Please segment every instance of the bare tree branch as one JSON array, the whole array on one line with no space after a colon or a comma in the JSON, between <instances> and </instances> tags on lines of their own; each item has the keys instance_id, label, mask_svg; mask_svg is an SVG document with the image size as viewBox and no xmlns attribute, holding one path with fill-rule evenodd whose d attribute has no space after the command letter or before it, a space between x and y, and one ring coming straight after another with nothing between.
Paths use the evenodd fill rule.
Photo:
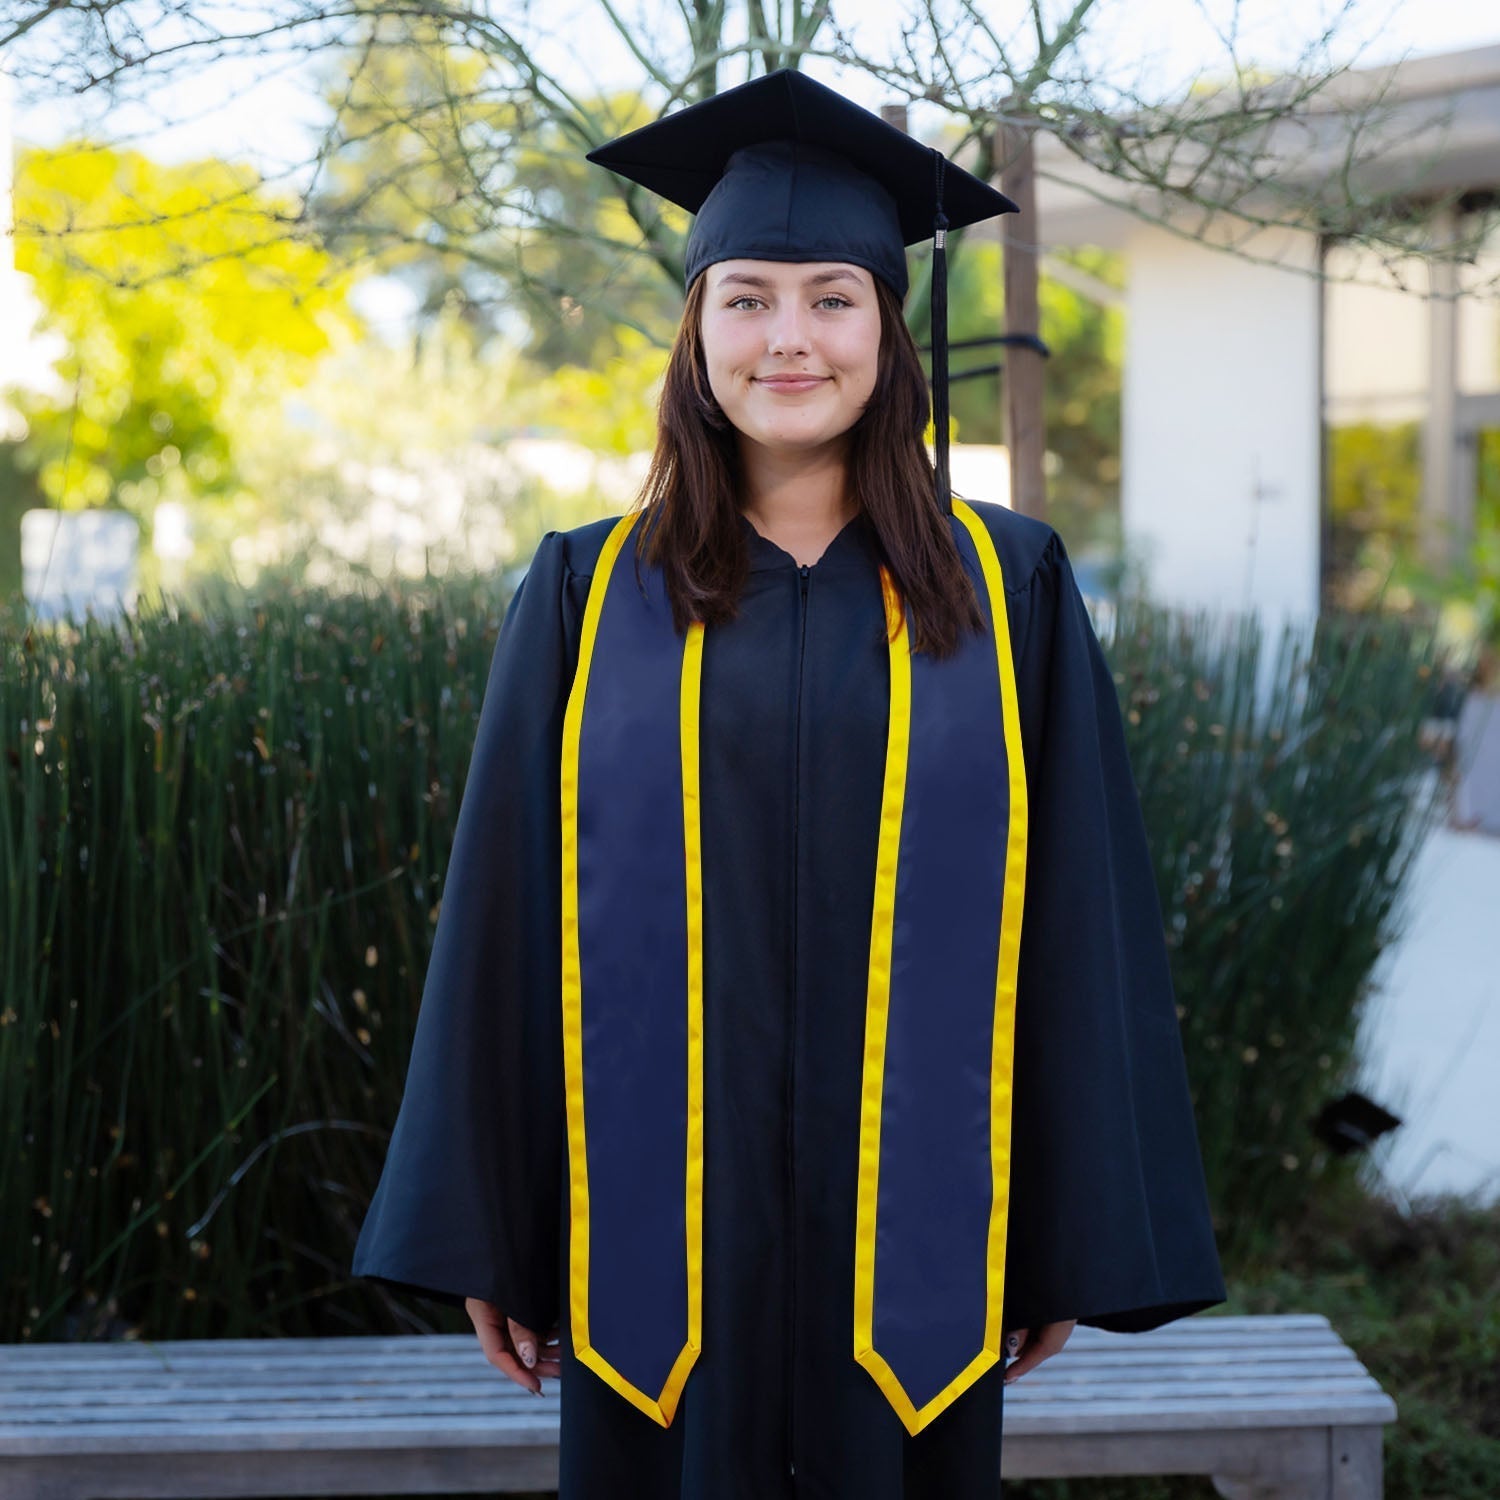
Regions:
<instances>
[{"instance_id":1,"label":"bare tree branch","mask_svg":"<svg viewBox=\"0 0 1500 1500\"><path fill-rule=\"evenodd\" d=\"M1291 226L1372 245L1395 261L1417 250L1472 257L1472 235L1442 249L1422 246L1423 205L1409 188L1378 188L1374 174L1389 149L1393 106L1375 80L1353 89L1349 67L1327 60L1353 0L1344 0L1291 67L1273 78L1243 61L1240 5L1219 25L1204 0L1194 0L1227 54L1218 80L1166 101L1089 71L1080 47L1101 8L1095 0L1076 0L1055 25L1041 0L1029 0L1019 31L1003 37L978 0L918 0L888 56L866 56L836 23L830 0L744 0L745 40L730 42L728 0L678 0L648 27L619 0L598 0L599 20L628 47L659 110L713 93L724 65L741 60L750 72L824 58L862 69L901 99L938 103L961 128L953 153L987 176L994 174L997 124L1051 137L1085 173L1067 181L1141 220L1245 254L1258 231ZM347 247L380 244L409 255L420 247L500 277L522 275L499 246L553 242L653 263L669 287L681 276L681 247L656 198L633 184L609 181L632 232L602 235L546 208L516 170L521 145L548 137L555 143L528 158L550 174L627 127L613 101L591 97L543 60L550 22L543 13L490 0L262 0L227 9L177 0L0 0L0 41L9 71L66 94L112 98L129 84L155 85L164 72L228 59L345 59L316 151L296 167L188 212L255 204L257 192L298 185L303 211L273 215L277 229ZM410 53L414 46L431 50L432 69L416 95L382 94L377 61ZM379 164L357 187L348 175L356 159ZM393 232L387 208L423 228ZM453 74L451 58L473 59L473 76ZM1044 155L1037 175L1058 177Z\"/></svg>"}]
</instances>

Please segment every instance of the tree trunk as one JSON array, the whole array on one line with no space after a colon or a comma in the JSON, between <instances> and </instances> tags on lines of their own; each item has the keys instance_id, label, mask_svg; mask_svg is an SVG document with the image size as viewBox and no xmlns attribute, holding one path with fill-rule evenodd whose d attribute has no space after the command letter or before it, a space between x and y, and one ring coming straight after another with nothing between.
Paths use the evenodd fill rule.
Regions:
<instances>
[{"instance_id":1,"label":"tree trunk","mask_svg":"<svg viewBox=\"0 0 1500 1500\"><path fill-rule=\"evenodd\" d=\"M1000 221L1003 251L1004 303L1007 335L1039 336L1039 242L1035 198L1033 131L1006 125L1000 128L1001 190L1017 204L1020 212L1004 215ZM1044 520L1047 509L1044 464L1043 355L1036 349L1014 342L1006 346L1002 383L1005 439L1011 465L1011 508L1026 515Z\"/></svg>"}]
</instances>

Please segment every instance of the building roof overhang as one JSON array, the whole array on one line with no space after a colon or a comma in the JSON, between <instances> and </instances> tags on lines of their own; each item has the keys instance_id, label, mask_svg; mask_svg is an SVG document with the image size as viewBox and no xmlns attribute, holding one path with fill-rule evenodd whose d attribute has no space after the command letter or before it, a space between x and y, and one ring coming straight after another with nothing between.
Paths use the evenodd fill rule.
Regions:
<instances>
[{"instance_id":1,"label":"building roof overhang","mask_svg":"<svg viewBox=\"0 0 1500 1500\"><path fill-rule=\"evenodd\" d=\"M1451 195L1500 196L1500 44L1336 74L1290 116L1236 140L1237 151L1253 147L1259 156L1255 175L1266 183L1240 199L1247 215L1316 227L1319 201L1327 204L1336 223L1348 220L1350 194L1370 200L1405 199L1417 207ZM1109 148L1103 132L1072 145L1053 134L1039 136L1036 151L1039 234L1046 245L1093 244L1117 248L1142 220L1166 222L1208 239L1243 234L1248 217L1220 213L1223 224L1211 228L1207 208L1140 182L1127 182L1090 163L1107 157ZM1120 120L1122 147L1168 182L1180 182L1199 167L1209 200L1235 185L1233 171L1221 171L1179 141L1171 166L1150 167L1165 160L1167 141L1151 142L1149 128L1132 133L1132 121ZM1194 101L1209 108L1215 96L1205 94Z\"/></svg>"}]
</instances>

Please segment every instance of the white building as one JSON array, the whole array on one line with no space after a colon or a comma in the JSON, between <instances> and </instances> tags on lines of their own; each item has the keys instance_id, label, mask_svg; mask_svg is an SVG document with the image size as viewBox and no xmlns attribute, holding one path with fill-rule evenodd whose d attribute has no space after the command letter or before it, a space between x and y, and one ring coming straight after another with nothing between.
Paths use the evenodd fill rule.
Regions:
<instances>
[{"instance_id":1,"label":"white building","mask_svg":"<svg viewBox=\"0 0 1500 1500\"><path fill-rule=\"evenodd\" d=\"M1328 241L1312 228L1252 229L1226 218L1202 232L1181 210L1166 210L1083 164L1052 137L1038 141L1038 232L1045 245L1095 244L1117 249L1127 261L1121 505L1126 544L1145 563L1152 593L1167 602L1216 608L1257 608L1268 618L1309 617L1318 610L1329 563L1324 476L1324 425L1418 419L1422 422L1422 504L1430 553L1461 545L1473 522L1476 442L1481 431L1500 428L1500 237L1493 237L1477 264L1460 269L1414 258L1395 268L1412 290L1394 290L1390 270L1371 252ZM1266 141L1281 185L1311 189L1333 179L1344 156L1345 110L1378 87L1387 90L1376 135L1381 148L1359 177L1369 190L1403 189L1419 202L1462 191L1458 212L1500 199L1500 45L1344 75L1328 88L1308 130L1273 132ZM1460 293L1493 281L1488 299ZM1434 232L1463 226L1451 211Z\"/></svg>"},{"instance_id":2,"label":"white building","mask_svg":"<svg viewBox=\"0 0 1500 1500\"><path fill-rule=\"evenodd\" d=\"M1211 228L1214 240L1236 239L1236 254L1194 239L1199 226L1126 192L1049 137L1037 142L1038 236L1045 245L1097 244L1119 250L1126 262L1121 505L1126 547L1145 563L1152 595L1188 607L1255 609L1268 626L1313 618L1331 581L1337 537L1329 503L1328 458L1355 423L1378 435L1418 433L1419 458L1392 461L1400 446L1372 444L1374 479L1414 482L1426 554L1438 567L1459 557L1473 529L1481 439L1500 455L1500 235L1492 234L1473 263L1461 267L1413 257L1389 267L1367 249L1326 241L1312 226L1255 231L1226 219ZM1366 1086L1407 1120L1375 1156L1386 1182L1403 1193L1460 1192L1495 1202L1500 1186L1493 1086L1500 1042L1490 937L1500 841L1444 828L1425 851L1412 888L1406 933L1382 961L1360 1037ZM1304 189L1336 181L1348 133L1340 107L1384 88L1380 146L1358 177L1366 190L1403 190L1419 206L1456 198L1431 224L1435 237L1465 230L1475 210L1500 202L1500 45L1342 76L1308 130L1270 136L1278 183Z\"/></svg>"}]
</instances>

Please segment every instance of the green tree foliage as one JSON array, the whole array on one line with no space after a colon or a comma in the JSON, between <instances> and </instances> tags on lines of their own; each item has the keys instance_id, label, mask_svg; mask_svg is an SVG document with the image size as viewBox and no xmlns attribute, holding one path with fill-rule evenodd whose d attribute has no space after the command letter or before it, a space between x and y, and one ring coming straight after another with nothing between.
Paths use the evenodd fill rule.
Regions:
<instances>
[{"instance_id":1,"label":"green tree foliage","mask_svg":"<svg viewBox=\"0 0 1500 1500\"><path fill-rule=\"evenodd\" d=\"M610 135L648 123L656 113L637 92L573 102L572 112L551 110L516 84L495 54L458 46L437 26L420 18L378 16L369 23L381 45L348 50L324 93L336 120L337 145L311 209L328 242L351 254L374 256L415 290L421 323L457 301L481 341L520 324L528 357L575 390L638 346L632 335L666 344L680 315L682 251L688 215L585 161L593 128ZM1055 353L1049 368L1049 430L1057 434L1059 502L1080 531L1111 505L1117 487L1121 317L1050 278L1043 280L1043 332ZM949 321L955 340L992 335L1003 327L999 245L954 236ZM994 376L954 385L953 410L960 441L1001 442L999 380ZM1118 280L1114 259L1102 252L1081 251L1072 258L1091 275ZM910 326L926 342L927 291L920 274L909 302ZM638 394L628 427L640 427L650 407ZM994 347L966 362L993 363ZM569 410L568 431L587 440Z\"/></svg>"},{"instance_id":2,"label":"green tree foliage","mask_svg":"<svg viewBox=\"0 0 1500 1500\"><path fill-rule=\"evenodd\" d=\"M1475 654L1480 679L1488 684L1500 677L1500 428L1480 431L1475 450L1475 491L1472 535L1452 559L1433 560L1424 554L1423 527L1433 523L1421 513L1421 423L1413 421L1386 426L1364 422L1329 429L1327 436L1328 555L1325 602L1346 609L1425 614L1435 619L1445 639Z\"/></svg>"},{"instance_id":3,"label":"green tree foliage","mask_svg":"<svg viewBox=\"0 0 1500 1500\"><path fill-rule=\"evenodd\" d=\"M20 152L15 184L16 259L42 304L42 329L60 336L65 347L56 367L59 388L51 393L21 392L16 399L30 429L21 454L51 505L68 508L118 504L144 517L167 495L221 496L234 488L241 456L238 432L310 376L336 336L356 326L344 303L349 280L321 251L287 234L283 221L295 206L265 193L249 170L211 159L168 167L132 150L76 143Z\"/></svg>"},{"instance_id":4,"label":"green tree foliage","mask_svg":"<svg viewBox=\"0 0 1500 1500\"><path fill-rule=\"evenodd\" d=\"M1327 568L1329 603L1348 608L1367 608L1383 595L1399 560L1414 561L1418 542L1421 481L1421 423L1413 421L1389 425L1366 422L1330 427L1326 441L1326 489L1329 520Z\"/></svg>"},{"instance_id":5,"label":"green tree foliage","mask_svg":"<svg viewBox=\"0 0 1500 1500\"><path fill-rule=\"evenodd\" d=\"M533 333L527 353L550 370L570 363L591 366L601 358L625 355L640 344L631 334L643 335L663 345L671 340L681 313L683 298L681 256L691 218L683 211L658 199L655 213L664 233L673 235L677 252L664 260L650 254L621 254L621 246L634 249L642 240L606 172L586 160L560 126L549 121L528 138L517 157L516 173L543 219L522 248L527 274L516 283ZM623 121L622 130L646 124L654 117L637 95L611 100L611 113Z\"/></svg>"},{"instance_id":6,"label":"green tree foliage","mask_svg":"<svg viewBox=\"0 0 1500 1500\"><path fill-rule=\"evenodd\" d=\"M1120 309L1099 302L1043 273L1039 284L1040 335L1049 347L1045 387L1046 431L1056 467L1049 480L1050 519L1073 544L1096 537L1117 505L1124 321ZM966 236L949 260L949 329L952 343L994 337L1005 328L1001 246ZM993 374L952 381L950 405L956 441L991 444L1003 442L1003 374ZM1069 262L1105 285L1119 285L1124 278L1120 258L1105 251L1087 248L1068 253ZM972 349L956 349L949 358L952 372L1005 363L1004 346L993 344ZM917 286L907 317L920 343L929 340L925 287Z\"/></svg>"},{"instance_id":7,"label":"green tree foliage","mask_svg":"<svg viewBox=\"0 0 1500 1500\"><path fill-rule=\"evenodd\" d=\"M498 337L479 349L461 308L449 306L428 323L414 348L376 338L344 342L322 358L317 379L295 394L277 428L247 446L237 492L194 514L194 573L231 576L244 586L256 586L261 571L297 557L304 578L345 588L354 574L495 574L528 558L543 530L581 523L625 506L621 482L602 484L616 460L651 445L650 396L665 360L661 350L634 335L635 345L591 368L568 366L544 375L509 342ZM547 458L558 440L575 443L554 466Z\"/></svg>"},{"instance_id":8,"label":"green tree foliage","mask_svg":"<svg viewBox=\"0 0 1500 1500\"><path fill-rule=\"evenodd\" d=\"M633 256L643 237L608 175L583 159L591 142L576 119L550 113L516 84L497 56L451 41L451 32L422 17L372 17L370 41L341 53L324 94L333 119L327 169L307 208L329 247L399 277L416 295L418 337L445 308L461 307L478 347L501 333L524 337L529 358L548 369L603 360L621 352L618 331L630 325L659 341L669 337L681 305L680 287L656 256ZM608 122L606 134L646 124L654 115L637 93L581 103L579 108ZM670 207L655 215L668 241L685 233L688 216Z\"/></svg>"},{"instance_id":9,"label":"green tree foliage","mask_svg":"<svg viewBox=\"0 0 1500 1500\"><path fill-rule=\"evenodd\" d=\"M518 87L505 58L419 17L374 16L363 46L336 53L323 85L331 122L324 162L305 201L269 194L248 171L220 162L165 168L132 151L87 147L26 154L18 190L24 262L67 349L56 393L28 398L29 439L21 455L54 505L123 504L145 518L166 497L196 506L195 532L221 566L231 544L297 545L320 510L348 521L366 507L369 463L452 481L450 458L485 443L502 452L517 434L561 436L599 453L622 455L651 447L662 354L680 318L682 252L689 216L584 161L591 140L644 123L654 112L636 92L549 110ZM1055 350L1048 377L1056 488L1071 540L1089 536L1113 499L1119 380L1119 315L1053 281L1043 282L1043 334ZM343 294L371 271L399 278L415 295L417 313L405 380L397 354L356 340ZM993 335L1003 324L998 246L955 239L951 307L955 339ZM959 441L1000 441L1000 384L993 376L953 388ZM924 342L926 295L920 265L907 316ZM355 439L374 383L384 389L374 433ZM362 362L353 409L326 390ZM505 500L497 487L482 485L481 502ZM434 385L429 352L439 353L442 378ZM990 348L954 366L998 357Z\"/></svg>"}]
</instances>

